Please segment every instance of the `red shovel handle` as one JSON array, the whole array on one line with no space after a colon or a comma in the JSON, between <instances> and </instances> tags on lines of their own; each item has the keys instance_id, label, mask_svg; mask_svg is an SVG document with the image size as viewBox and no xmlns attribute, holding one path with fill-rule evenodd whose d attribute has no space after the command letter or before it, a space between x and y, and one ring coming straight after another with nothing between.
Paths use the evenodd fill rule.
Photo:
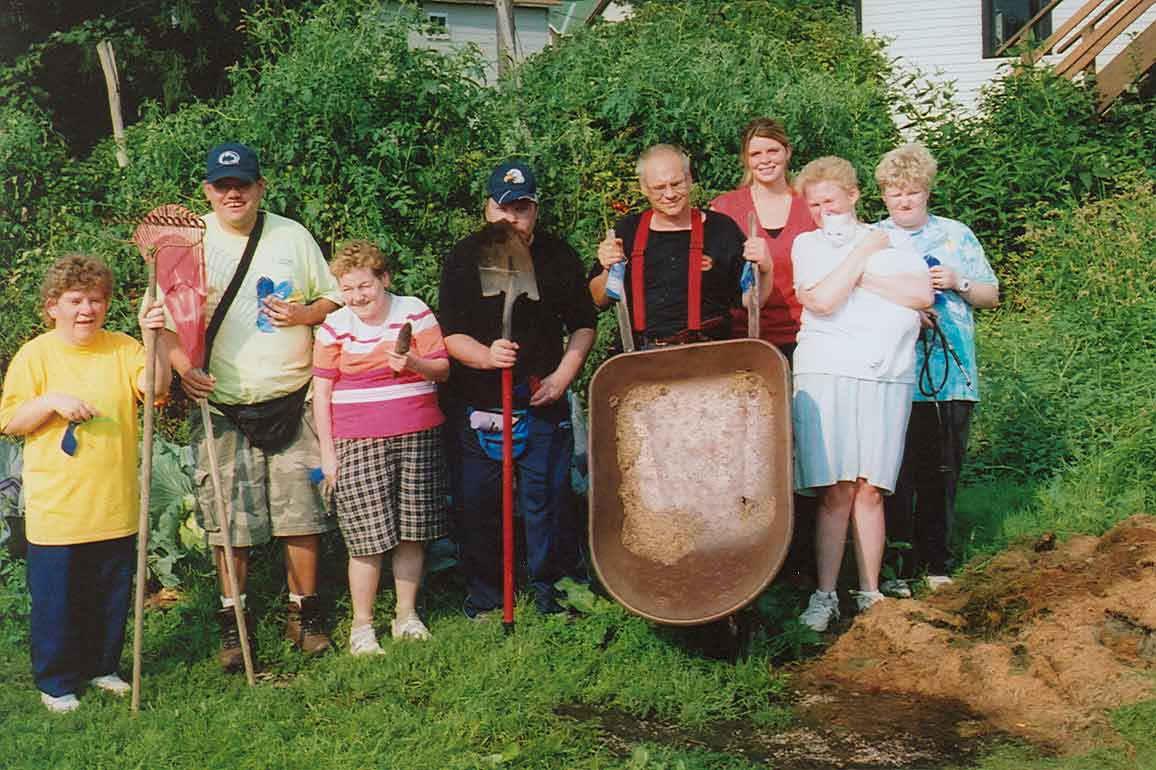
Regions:
<instances>
[{"instance_id":1,"label":"red shovel handle","mask_svg":"<svg viewBox=\"0 0 1156 770\"><path fill-rule=\"evenodd\" d=\"M513 368L504 368L502 372L503 448L502 484L503 506L502 530L503 534L503 623L507 632L512 632L514 624L514 575L513 482L513 439L512 434L513 390Z\"/></svg>"}]
</instances>

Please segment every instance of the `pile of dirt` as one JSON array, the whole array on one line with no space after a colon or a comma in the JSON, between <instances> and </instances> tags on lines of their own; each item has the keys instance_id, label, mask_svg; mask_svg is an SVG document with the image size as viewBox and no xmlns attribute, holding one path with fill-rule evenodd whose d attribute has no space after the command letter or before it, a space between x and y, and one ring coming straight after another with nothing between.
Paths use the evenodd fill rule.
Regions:
<instances>
[{"instance_id":1,"label":"pile of dirt","mask_svg":"<svg viewBox=\"0 0 1156 770\"><path fill-rule=\"evenodd\" d=\"M1074 753L1123 742L1109 722L1109 710L1155 696L1152 673L1156 663L1156 518L1136 515L1100 538L1079 536L1060 544L1050 537L972 565L956 583L922 600L884 601L863 615L818 659L801 668L796 679L803 719L807 720L816 698L831 719L837 720L844 700L881 695L956 702L980 719L960 722L971 736L984 733L1014 735L1055 753Z\"/></svg>"}]
</instances>

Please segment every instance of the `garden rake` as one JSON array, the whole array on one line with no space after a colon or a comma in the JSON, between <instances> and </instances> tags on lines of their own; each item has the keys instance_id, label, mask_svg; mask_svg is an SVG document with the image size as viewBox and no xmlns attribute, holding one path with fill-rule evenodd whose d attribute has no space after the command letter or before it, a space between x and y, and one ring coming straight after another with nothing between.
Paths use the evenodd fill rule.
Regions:
<instances>
[{"instance_id":1,"label":"garden rake","mask_svg":"<svg viewBox=\"0 0 1156 770\"><path fill-rule=\"evenodd\" d=\"M203 220L183 206L170 204L153 209L142 219L132 237L150 267L150 288L154 280L163 293L165 306L174 324L180 344L194 367L205 369L205 318L204 307L206 292L203 244L205 229ZM234 564L231 529L232 511L223 494L212 421L207 399L197 399L205 431L215 509L224 540L226 575L229 593L233 601L247 681L251 687L255 684L254 668ZM148 526L147 498L149 483L142 481L141 534L138 544L136 619L134 646L133 709L139 708L139 688L144 589L143 582ZM151 482L151 445L152 439L151 396L146 393L146 469ZM147 384L152 388L153 382L146 371ZM146 332L146 351L150 335Z\"/></svg>"}]
</instances>

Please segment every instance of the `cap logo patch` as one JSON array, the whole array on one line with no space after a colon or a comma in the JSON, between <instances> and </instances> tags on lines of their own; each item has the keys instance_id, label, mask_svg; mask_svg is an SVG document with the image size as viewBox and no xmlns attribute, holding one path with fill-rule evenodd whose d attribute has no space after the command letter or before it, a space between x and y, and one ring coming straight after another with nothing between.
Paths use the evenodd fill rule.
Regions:
<instances>
[{"instance_id":1,"label":"cap logo patch","mask_svg":"<svg viewBox=\"0 0 1156 770\"><path fill-rule=\"evenodd\" d=\"M228 166L240 164L240 156L236 151L230 150L226 150L219 155L217 160L218 164Z\"/></svg>"},{"instance_id":2,"label":"cap logo patch","mask_svg":"<svg viewBox=\"0 0 1156 770\"><path fill-rule=\"evenodd\" d=\"M520 185L525 183L525 178L521 170L517 168L512 168L507 171L503 178L503 181L508 184L516 184Z\"/></svg>"}]
</instances>

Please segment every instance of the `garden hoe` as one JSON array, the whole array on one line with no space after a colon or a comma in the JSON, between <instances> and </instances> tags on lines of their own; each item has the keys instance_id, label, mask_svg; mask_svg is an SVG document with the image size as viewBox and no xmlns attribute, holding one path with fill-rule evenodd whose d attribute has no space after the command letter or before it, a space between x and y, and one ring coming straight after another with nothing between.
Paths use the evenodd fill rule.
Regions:
<instances>
[{"instance_id":1,"label":"garden hoe","mask_svg":"<svg viewBox=\"0 0 1156 770\"><path fill-rule=\"evenodd\" d=\"M479 274L483 297L504 295L501 329L502 339L511 340L513 307L518 297L524 295L532 300L540 299L528 244L512 226L506 223L491 223L483 228L479 264ZM513 519L513 441L512 436L513 414L513 367L501 371L503 448L503 625L508 634L514 629L514 542Z\"/></svg>"}]
</instances>

